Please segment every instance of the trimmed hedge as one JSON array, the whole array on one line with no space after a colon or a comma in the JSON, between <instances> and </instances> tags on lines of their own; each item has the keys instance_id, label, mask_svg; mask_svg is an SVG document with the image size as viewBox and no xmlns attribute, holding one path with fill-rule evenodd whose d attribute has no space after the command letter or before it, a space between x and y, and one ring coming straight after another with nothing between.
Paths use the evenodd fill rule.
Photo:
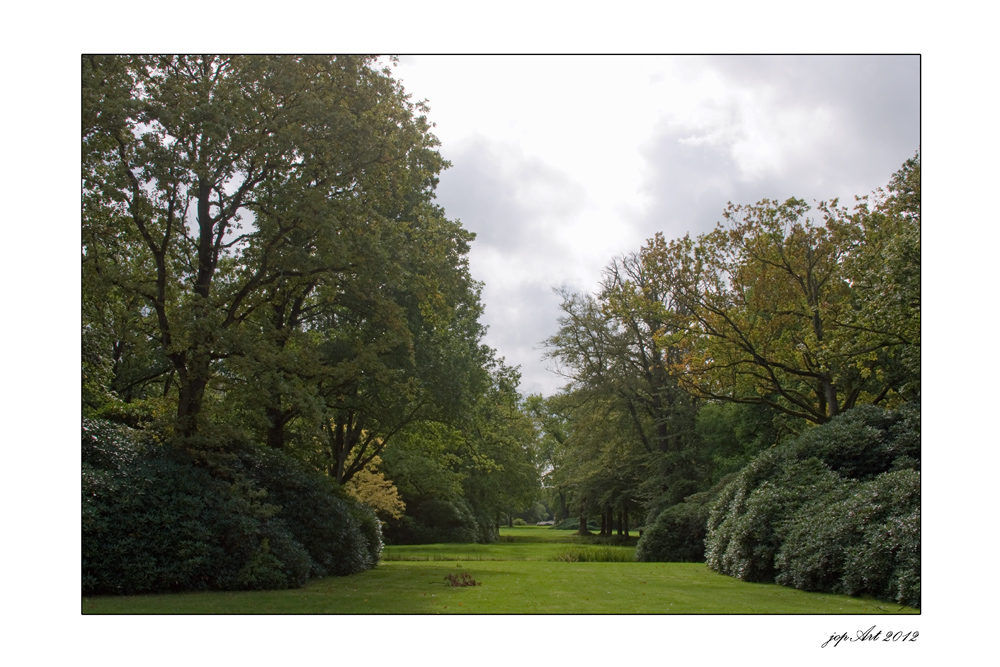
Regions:
<instances>
[{"instance_id":1,"label":"trimmed hedge","mask_svg":"<svg viewBox=\"0 0 1000 667\"><path fill-rule=\"evenodd\" d=\"M224 590L300 587L311 574L355 572L375 566L382 546L377 521L369 511L350 500L339 497L328 481L280 453L245 447L237 453L235 469L247 474L231 479L220 479L177 448L150 443L141 432L103 421L84 420L82 431L82 594L131 594L205 589Z\"/></svg>"},{"instance_id":2,"label":"trimmed hedge","mask_svg":"<svg viewBox=\"0 0 1000 667\"><path fill-rule=\"evenodd\" d=\"M714 570L748 581L775 582L807 590L864 595L918 607L920 602L920 439L919 406L910 405L893 412L869 406L856 408L754 458L719 495L708 515L705 561Z\"/></svg>"}]
</instances>

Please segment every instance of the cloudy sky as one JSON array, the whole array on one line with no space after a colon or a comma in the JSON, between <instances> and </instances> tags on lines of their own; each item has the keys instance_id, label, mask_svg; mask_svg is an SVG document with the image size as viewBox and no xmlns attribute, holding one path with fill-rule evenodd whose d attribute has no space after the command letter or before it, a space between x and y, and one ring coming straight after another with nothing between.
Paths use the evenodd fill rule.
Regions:
<instances>
[{"instance_id":1,"label":"cloudy sky","mask_svg":"<svg viewBox=\"0 0 1000 667\"><path fill-rule=\"evenodd\" d=\"M560 300L552 288L565 287L575 292L594 291L604 268L614 256L636 250L659 230L669 238L710 231L728 202L745 203L796 196L810 202L840 197L843 203L883 185L920 144L920 61L918 56L418 56L401 58L395 74L415 100L426 99L443 154L454 165L441 176L437 202L478 236L471 253L472 276L482 282L488 343L522 372L521 393L553 394L565 383L542 358L542 341L556 332Z\"/></svg>"}]
</instances>

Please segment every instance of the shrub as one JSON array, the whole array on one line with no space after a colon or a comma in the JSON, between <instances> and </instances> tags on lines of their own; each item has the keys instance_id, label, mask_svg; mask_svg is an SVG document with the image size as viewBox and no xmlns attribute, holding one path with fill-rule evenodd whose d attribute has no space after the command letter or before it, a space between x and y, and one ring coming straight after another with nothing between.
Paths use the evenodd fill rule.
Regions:
<instances>
[{"instance_id":1,"label":"shrub","mask_svg":"<svg viewBox=\"0 0 1000 667\"><path fill-rule=\"evenodd\" d=\"M145 441L143 433L118 425L88 420L83 423L82 458L82 578L84 594L129 594L185 590L282 588L301 586L312 573L344 574L375 566L382 548L377 520L361 506L341 498L327 480L280 453L231 445L226 480L197 465L191 455L169 446L157 446Z\"/></svg>"},{"instance_id":2,"label":"shrub","mask_svg":"<svg viewBox=\"0 0 1000 667\"><path fill-rule=\"evenodd\" d=\"M636 547L636 559L640 561L653 562L705 562L705 540L710 511L717 498L734 478L736 474L731 474L724 477L709 490L688 496L683 502L669 507L653 517L651 522L644 529Z\"/></svg>"},{"instance_id":3,"label":"shrub","mask_svg":"<svg viewBox=\"0 0 1000 667\"><path fill-rule=\"evenodd\" d=\"M376 567L381 559L383 547L382 523L378 518L375 510L361 503L357 503L353 509L353 513L359 524L359 530L365 541L365 551L363 561L364 569L371 569Z\"/></svg>"},{"instance_id":4,"label":"shrub","mask_svg":"<svg viewBox=\"0 0 1000 667\"><path fill-rule=\"evenodd\" d=\"M865 594L919 607L919 503L920 475L917 471L903 470L885 473L856 487L848 496L824 506L804 508L794 519L776 560L779 572L774 581L806 590L827 591L856 595Z\"/></svg>"},{"instance_id":5,"label":"shrub","mask_svg":"<svg viewBox=\"0 0 1000 667\"><path fill-rule=\"evenodd\" d=\"M465 543L484 542L494 532L492 528L480 526L467 502L461 498L445 500L434 497L417 502L413 502L408 505L407 514L399 520L388 522L386 529L387 539L394 544Z\"/></svg>"},{"instance_id":6,"label":"shrub","mask_svg":"<svg viewBox=\"0 0 1000 667\"><path fill-rule=\"evenodd\" d=\"M528 525L526 521L524 519L520 518L515 518L511 523L515 526L524 526Z\"/></svg>"},{"instance_id":7,"label":"shrub","mask_svg":"<svg viewBox=\"0 0 1000 667\"><path fill-rule=\"evenodd\" d=\"M684 502L671 506L660 513L652 524L644 529L636 547L636 560L647 562L655 561L664 562L704 562L704 541L709 511L710 492L703 492L688 497Z\"/></svg>"},{"instance_id":8,"label":"shrub","mask_svg":"<svg viewBox=\"0 0 1000 667\"><path fill-rule=\"evenodd\" d=\"M829 490L840 479L817 460L795 461L778 447L760 454L724 489L710 511L705 542L706 563L713 569L746 581L762 582L773 581L774 559L782 540L781 529L786 518L801 504Z\"/></svg>"},{"instance_id":9,"label":"shrub","mask_svg":"<svg viewBox=\"0 0 1000 667\"><path fill-rule=\"evenodd\" d=\"M275 450L233 446L238 455L242 473L258 488L267 490L265 501L278 509L278 517L286 524L291 535L301 544L312 559L311 576L346 575L374 567L377 563L382 544L378 521L358 502L350 498L332 480L309 469L301 462Z\"/></svg>"},{"instance_id":10,"label":"shrub","mask_svg":"<svg viewBox=\"0 0 1000 667\"><path fill-rule=\"evenodd\" d=\"M234 491L231 485L214 478L205 470L192 465L186 455L168 448L144 444L141 434L122 427L85 423L83 433L82 506L82 578L84 594L126 594L197 589L228 589L296 586L303 584L309 570L309 557L269 508L251 502Z\"/></svg>"},{"instance_id":11,"label":"shrub","mask_svg":"<svg viewBox=\"0 0 1000 667\"><path fill-rule=\"evenodd\" d=\"M631 549L611 546L592 546L588 547L571 547L553 556L553 560L565 562L632 562L636 560L634 553Z\"/></svg>"},{"instance_id":12,"label":"shrub","mask_svg":"<svg viewBox=\"0 0 1000 667\"><path fill-rule=\"evenodd\" d=\"M920 607L920 475L917 471L903 470L888 473L879 477L859 495L858 511L871 513L861 521L866 525L862 540L846 547L843 583L844 592L853 595L864 594L916 607Z\"/></svg>"},{"instance_id":13,"label":"shrub","mask_svg":"<svg viewBox=\"0 0 1000 667\"><path fill-rule=\"evenodd\" d=\"M840 415L826 424L806 431L789 445L789 452L797 458L816 457L841 476L864 481L893 469L911 468L919 470L920 438L919 405L907 404L894 412L869 405L858 406Z\"/></svg>"},{"instance_id":14,"label":"shrub","mask_svg":"<svg viewBox=\"0 0 1000 667\"><path fill-rule=\"evenodd\" d=\"M793 441L768 450L754 458L719 495L710 512L707 525L705 561L713 569L747 581L771 581L807 590L863 594L915 606L919 606L919 478L919 406L907 406L893 413L869 406L848 411L825 425L814 428Z\"/></svg>"}]
</instances>

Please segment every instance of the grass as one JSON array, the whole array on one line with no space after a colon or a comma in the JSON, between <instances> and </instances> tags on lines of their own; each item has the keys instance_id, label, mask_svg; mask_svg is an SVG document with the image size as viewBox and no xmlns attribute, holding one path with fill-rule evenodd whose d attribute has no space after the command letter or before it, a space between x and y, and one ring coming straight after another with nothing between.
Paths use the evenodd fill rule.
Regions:
<instances>
[{"instance_id":1,"label":"grass","mask_svg":"<svg viewBox=\"0 0 1000 667\"><path fill-rule=\"evenodd\" d=\"M83 613L167 614L180 613L209 614L430 614L440 613L477 614L851 614L919 613L916 609L845 596L805 592L777 585L745 583L709 570L703 563L634 563L634 546L589 546L586 538L542 527L517 527L500 532L507 540L490 545L430 545L385 547L383 563L373 570L346 577L329 577L311 581L301 589L274 591L189 593L145 596L83 598ZM482 585L462 587L452 586L446 577L467 574Z\"/></svg>"},{"instance_id":2,"label":"grass","mask_svg":"<svg viewBox=\"0 0 1000 667\"><path fill-rule=\"evenodd\" d=\"M564 560L560 556L573 551L600 549L615 549L624 554L616 560L634 561L634 547L599 547L591 546L591 539L575 535L573 531L559 531L544 527L522 527L502 528L499 541L492 544L458 544L398 545L385 547L382 557L383 562L406 561L541 561Z\"/></svg>"}]
</instances>

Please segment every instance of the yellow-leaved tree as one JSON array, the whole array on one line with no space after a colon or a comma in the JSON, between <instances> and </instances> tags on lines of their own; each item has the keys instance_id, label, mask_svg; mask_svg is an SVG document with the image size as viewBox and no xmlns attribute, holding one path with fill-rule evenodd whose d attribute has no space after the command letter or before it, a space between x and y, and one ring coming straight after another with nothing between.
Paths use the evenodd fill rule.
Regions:
<instances>
[{"instance_id":1,"label":"yellow-leaved tree","mask_svg":"<svg viewBox=\"0 0 1000 667\"><path fill-rule=\"evenodd\" d=\"M405 504L401 499L394 483L386 478L380 469L382 462L380 457L375 456L366 466L351 477L344 485L345 490L351 497L372 508L383 522L389 518L397 519L401 517L405 508Z\"/></svg>"}]
</instances>

